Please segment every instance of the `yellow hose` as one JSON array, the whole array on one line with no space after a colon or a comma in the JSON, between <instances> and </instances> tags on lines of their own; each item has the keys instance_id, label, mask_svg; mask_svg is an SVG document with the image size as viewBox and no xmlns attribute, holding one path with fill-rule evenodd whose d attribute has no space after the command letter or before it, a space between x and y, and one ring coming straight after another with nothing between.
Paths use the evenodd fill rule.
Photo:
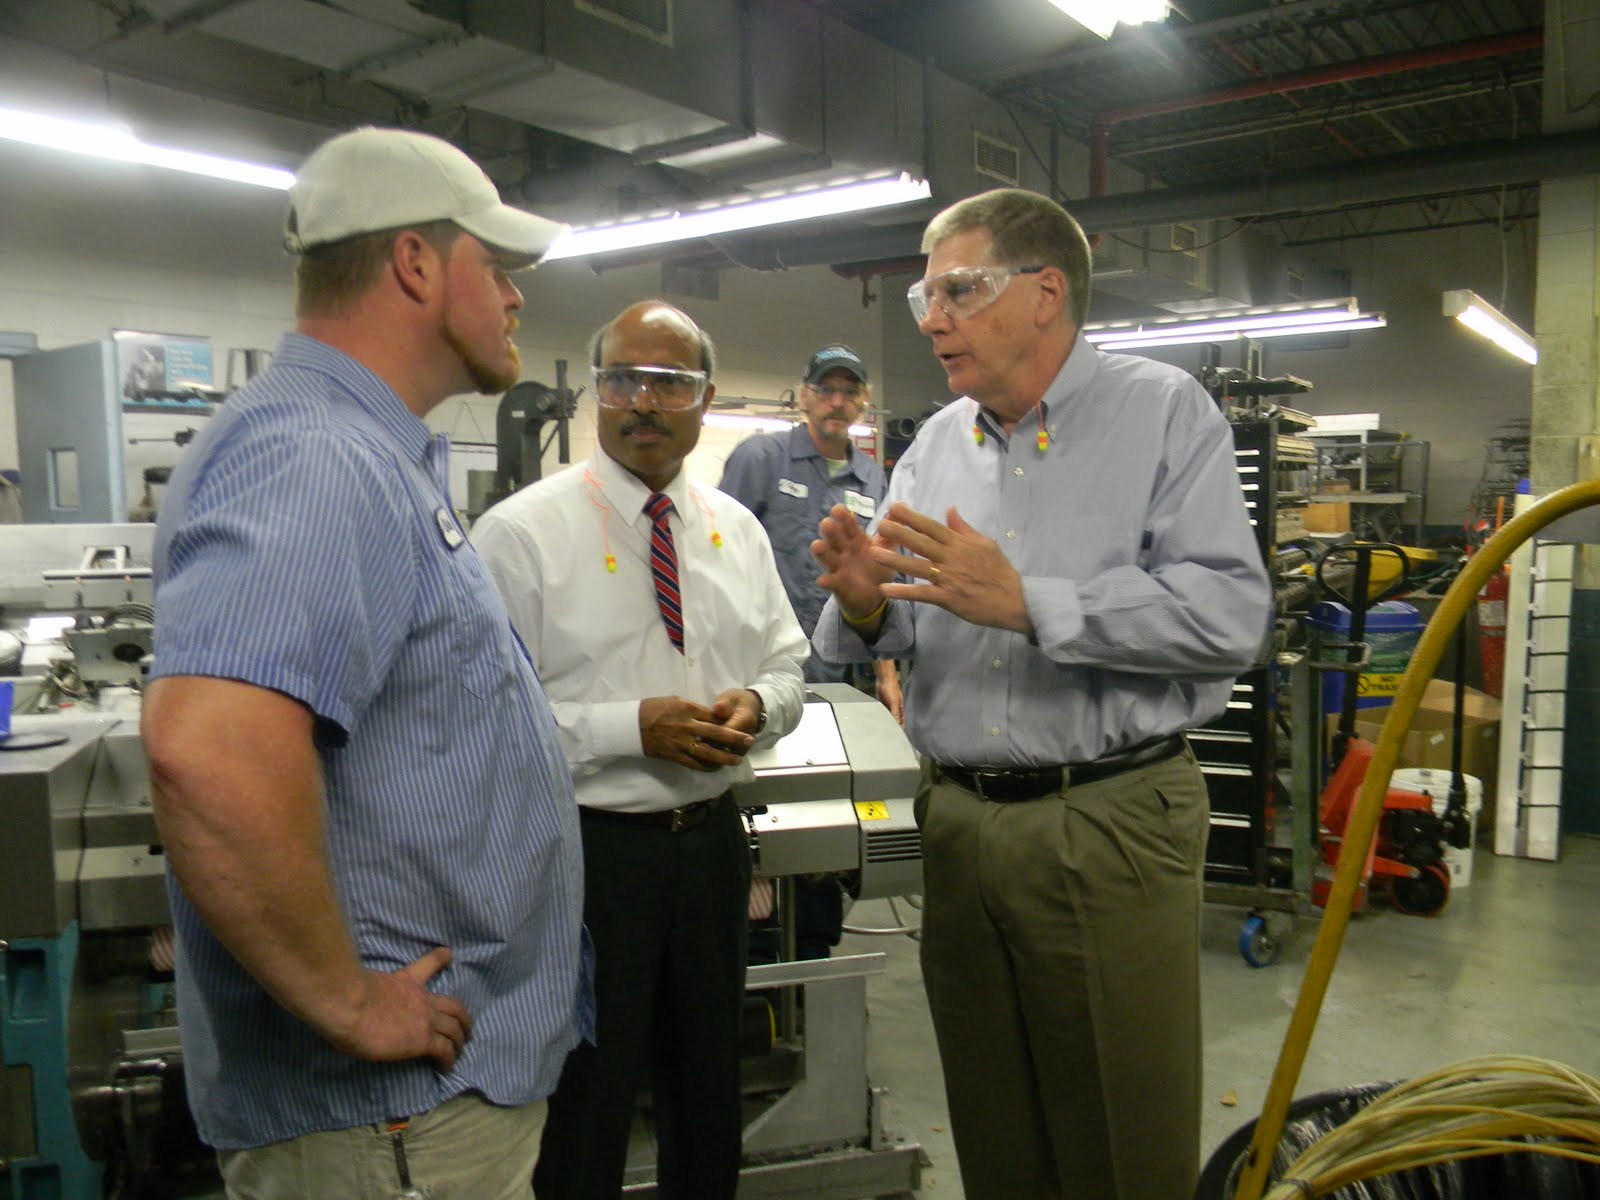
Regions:
<instances>
[{"instance_id":1,"label":"yellow hose","mask_svg":"<svg viewBox=\"0 0 1600 1200\"><path fill-rule=\"evenodd\" d=\"M1325 911L1269 1089L1241 1173L1234 1200L1257 1200L1261 1198L1332 972L1347 928L1366 857L1381 817L1383 802L1404 739L1427 684L1464 614L1489 578L1502 567L1513 551L1549 524L1576 510L1600 503L1600 480L1589 480L1557 490L1508 523L1474 555L1446 593L1418 643L1381 730L1370 766L1348 820Z\"/></svg>"}]
</instances>

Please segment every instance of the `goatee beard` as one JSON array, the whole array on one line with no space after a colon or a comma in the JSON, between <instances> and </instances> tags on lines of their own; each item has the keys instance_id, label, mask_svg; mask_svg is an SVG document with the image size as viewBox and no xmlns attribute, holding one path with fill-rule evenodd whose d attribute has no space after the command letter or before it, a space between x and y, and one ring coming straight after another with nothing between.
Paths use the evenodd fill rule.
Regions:
<instances>
[{"instance_id":1,"label":"goatee beard","mask_svg":"<svg viewBox=\"0 0 1600 1200\"><path fill-rule=\"evenodd\" d=\"M490 395L504 392L517 382L520 375L520 357L514 344L507 341L512 362L510 373L502 371L478 358L466 345L463 339L458 336L446 318L440 321L440 335L447 345L454 351L471 378L474 388L479 394Z\"/></svg>"}]
</instances>

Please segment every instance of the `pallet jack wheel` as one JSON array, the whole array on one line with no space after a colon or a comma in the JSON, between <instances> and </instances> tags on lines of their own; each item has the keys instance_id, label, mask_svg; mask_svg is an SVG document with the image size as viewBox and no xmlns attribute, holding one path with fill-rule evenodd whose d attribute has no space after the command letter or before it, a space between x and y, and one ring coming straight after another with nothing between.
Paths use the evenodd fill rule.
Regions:
<instances>
[{"instance_id":1,"label":"pallet jack wheel","mask_svg":"<svg viewBox=\"0 0 1600 1200\"><path fill-rule=\"evenodd\" d=\"M1449 874L1440 864L1429 864L1420 868L1419 874L1413 878L1395 878L1391 885L1392 901L1398 910L1409 915L1433 916L1442 911L1448 901L1449 889Z\"/></svg>"},{"instance_id":2,"label":"pallet jack wheel","mask_svg":"<svg viewBox=\"0 0 1600 1200\"><path fill-rule=\"evenodd\" d=\"M1238 945L1242 957L1251 967L1262 968L1275 963L1281 951L1281 944L1271 931L1264 916L1252 913L1244 922L1241 928Z\"/></svg>"}]
</instances>

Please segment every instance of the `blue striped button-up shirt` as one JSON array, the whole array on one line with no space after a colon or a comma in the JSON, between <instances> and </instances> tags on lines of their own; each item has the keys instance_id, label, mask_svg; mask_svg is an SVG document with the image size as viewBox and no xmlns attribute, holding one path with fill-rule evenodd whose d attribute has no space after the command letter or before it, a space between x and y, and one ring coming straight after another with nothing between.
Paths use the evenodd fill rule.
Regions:
<instances>
[{"instance_id":1,"label":"blue striped button-up shirt","mask_svg":"<svg viewBox=\"0 0 1600 1200\"><path fill-rule=\"evenodd\" d=\"M906 730L916 749L944 763L1029 767L1082 762L1200 724L1224 709L1234 678L1254 663L1268 629L1272 592L1244 508L1229 427L1206 392L1182 370L1144 358L1101 353L1080 337L1042 398L1049 447L1039 450L1036 413L1024 415L1009 438L971 398L959 398L927 421L893 473L888 497L942 522L951 505L978 531L994 540L1019 574L1035 637L970 624L932 605L896 602L871 649L844 623L831 597L812 638L816 653L835 661L859 661L875 654L914 657L906 698Z\"/></svg>"},{"instance_id":2,"label":"blue striped button-up shirt","mask_svg":"<svg viewBox=\"0 0 1600 1200\"><path fill-rule=\"evenodd\" d=\"M227 402L181 460L161 510L155 553L156 646L153 676L221 676L280 691L315 713L326 795L325 834L333 880L364 964L391 972L441 944L455 956L429 987L460 998L475 1016L473 1035L451 1073L439 1074L427 1059L376 1065L344 1056L279 1006L214 939L175 883L168 882L179 944L178 1001L190 1099L202 1137L218 1149L241 1148L425 1111L466 1090L500 1104L524 1104L552 1092L567 1052L589 1024L581 925L582 868L573 789L548 704L484 567L456 524L446 490L447 439L434 437L375 374L319 341L292 333L281 343L271 367Z\"/></svg>"}]
</instances>

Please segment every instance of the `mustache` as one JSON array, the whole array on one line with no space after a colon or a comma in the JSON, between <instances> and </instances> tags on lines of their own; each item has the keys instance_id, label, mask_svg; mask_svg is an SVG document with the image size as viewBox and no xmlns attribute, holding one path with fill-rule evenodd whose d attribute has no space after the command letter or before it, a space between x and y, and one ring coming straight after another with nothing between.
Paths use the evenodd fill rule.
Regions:
<instances>
[{"instance_id":1,"label":"mustache","mask_svg":"<svg viewBox=\"0 0 1600 1200\"><path fill-rule=\"evenodd\" d=\"M662 420L652 414L642 414L624 421L620 427L620 433L624 436L629 435L640 429L650 430L663 434L670 434L671 430Z\"/></svg>"}]
</instances>

